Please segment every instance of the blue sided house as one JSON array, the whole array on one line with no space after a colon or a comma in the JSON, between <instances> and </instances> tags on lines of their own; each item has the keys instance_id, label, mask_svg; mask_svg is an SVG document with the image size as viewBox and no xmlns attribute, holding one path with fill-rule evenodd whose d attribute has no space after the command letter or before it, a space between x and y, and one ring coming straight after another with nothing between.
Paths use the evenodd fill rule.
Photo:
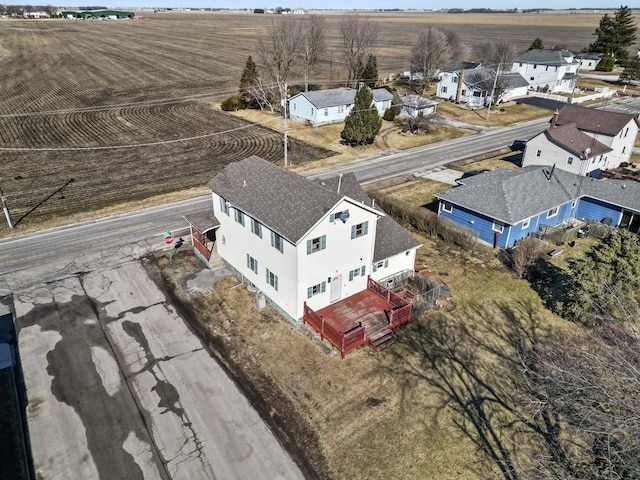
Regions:
<instances>
[{"instance_id":1,"label":"blue sided house","mask_svg":"<svg viewBox=\"0 0 640 480\"><path fill-rule=\"evenodd\" d=\"M610 179L598 179L582 176L552 167L529 166L518 170L498 169L460 180L460 185L436 195L439 201L438 216L477 232L480 240L497 248L508 248L527 236L561 224L572 219L589 220L607 223L640 234L640 183Z\"/></svg>"}]
</instances>

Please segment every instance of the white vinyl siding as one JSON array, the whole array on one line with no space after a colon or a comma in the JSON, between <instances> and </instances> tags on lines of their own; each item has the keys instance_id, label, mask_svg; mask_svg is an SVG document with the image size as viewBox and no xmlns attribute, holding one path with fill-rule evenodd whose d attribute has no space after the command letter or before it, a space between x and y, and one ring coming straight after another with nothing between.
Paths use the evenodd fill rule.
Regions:
<instances>
[{"instance_id":1,"label":"white vinyl siding","mask_svg":"<svg viewBox=\"0 0 640 480\"><path fill-rule=\"evenodd\" d=\"M319 284L315 285L311 287L308 287L307 292L307 298L310 298L320 293L324 293L326 290L326 282L324 281Z\"/></svg>"}]
</instances>

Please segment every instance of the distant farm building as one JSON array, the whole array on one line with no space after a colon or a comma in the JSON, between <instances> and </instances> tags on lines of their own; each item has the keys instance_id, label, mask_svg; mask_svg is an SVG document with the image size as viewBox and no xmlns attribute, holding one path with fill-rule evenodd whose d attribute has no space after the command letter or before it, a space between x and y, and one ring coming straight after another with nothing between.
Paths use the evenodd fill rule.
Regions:
<instances>
[{"instance_id":1,"label":"distant farm building","mask_svg":"<svg viewBox=\"0 0 640 480\"><path fill-rule=\"evenodd\" d=\"M27 12L23 13L23 17L29 19L39 19L50 18L50 17L49 13L40 11L38 12Z\"/></svg>"},{"instance_id":2,"label":"distant farm building","mask_svg":"<svg viewBox=\"0 0 640 480\"><path fill-rule=\"evenodd\" d=\"M97 18L104 19L115 19L134 18L135 12L111 10L83 10L81 11L62 11L62 17L68 19L93 19Z\"/></svg>"}]
</instances>

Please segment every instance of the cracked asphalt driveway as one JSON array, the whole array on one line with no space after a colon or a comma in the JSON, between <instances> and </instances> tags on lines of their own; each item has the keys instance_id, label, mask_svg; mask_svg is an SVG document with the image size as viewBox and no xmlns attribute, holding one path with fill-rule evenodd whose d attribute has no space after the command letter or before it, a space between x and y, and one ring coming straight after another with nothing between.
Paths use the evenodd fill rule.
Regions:
<instances>
[{"instance_id":1,"label":"cracked asphalt driveway","mask_svg":"<svg viewBox=\"0 0 640 480\"><path fill-rule=\"evenodd\" d=\"M14 294L20 349L29 399L28 415L36 470L43 479L232 479L302 479L302 474L246 399L204 348L147 274L141 262L133 260L93 272L82 272Z\"/></svg>"}]
</instances>

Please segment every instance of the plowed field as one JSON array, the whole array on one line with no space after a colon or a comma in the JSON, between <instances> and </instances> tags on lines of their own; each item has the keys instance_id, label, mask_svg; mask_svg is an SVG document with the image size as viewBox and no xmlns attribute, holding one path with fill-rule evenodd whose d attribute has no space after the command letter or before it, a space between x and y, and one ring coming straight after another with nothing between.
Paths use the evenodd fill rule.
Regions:
<instances>
[{"instance_id":1,"label":"plowed field","mask_svg":"<svg viewBox=\"0 0 640 480\"><path fill-rule=\"evenodd\" d=\"M211 106L235 92L247 56L255 53L256 38L274 16L226 12L181 12L149 13L141 21L0 20L0 181L15 221L73 178L74 182L39 206L21 224L27 224L40 217L85 210L204 184L223 166L253 153L272 161L283 160L282 137L269 128L270 123L254 127ZM455 31L469 48L480 40L510 38L521 52L538 36L546 46L561 45L578 51L593 40L593 32L604 12L543 14L455 15L424 13L368 13L361 16L379 24L380 32L375 50L380 77L407 70L411 43L418 29L431 25ZM313 80L320 85L333 85L344 77L344 65L341 59L339 25L342 13L323 13L328 28L327 47ZM326 157L333 152L293 140L290 157L294 164Z\"/></svg>"}]
</instances>

